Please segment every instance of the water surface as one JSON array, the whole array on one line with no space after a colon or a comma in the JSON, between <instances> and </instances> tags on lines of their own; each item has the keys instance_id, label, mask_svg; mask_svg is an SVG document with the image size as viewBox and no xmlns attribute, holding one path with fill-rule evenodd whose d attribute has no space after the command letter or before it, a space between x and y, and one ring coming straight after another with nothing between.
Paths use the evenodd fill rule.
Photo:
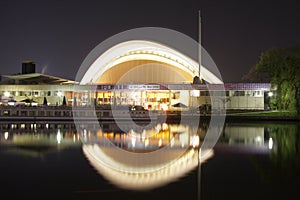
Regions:
<instances>
[{"instance_id":1,"label":"water surface","mask_svg":"<svg viewBox=\"0 0 300 200\"><path fill-rule=\"evenodd\" d=\"M175 124L161 124L152 130L157 131L156 136L147 141L147 135L151 132L139 130L133 130L126 133L120 131L116 125L107 123L101 125L102 129L94 132L77 132L73 124L26 124L18 123L0 124L0 167L2 184L1 193L16 199L35 197L44 198L50 196L54 198L91 199L101 198L112 199L200 199L289 199L293 195L297 195L300 182L300 161L299 148L300 140L299 123L279 123L265 122L255 123L249 122L247 123L226 123L222 134L213 150L213 154L201 166L201 171L197 165L193 167L195 157L185 158L191 165L181 165L177 163L167 171L160 171L161 175L156 177L165 177L170 179L159 185L152 185L146 190L130 188L126 189L121 185L108 178L110 173L102 174L86 155L82 147L88 143L82 143L84 136L90 139L105 137L114 145L130 153L140 153L151 152L162 149L173 141L173 146L168 150L166 155L171 155L179 150L183 149L189 152L193 149L198 150L192 147L196 135L200 136L202 142L208 124L201 124L195 136L195 128L188 125L179 126ZM134 177L143 184L147 183L154 174L150 173ZM136 137L134 143L129 135L134 133ZM173 172L178 173L175 177L171 176ZM134 178L128 174L123 177Z\"/></svg>"}]
</instances>

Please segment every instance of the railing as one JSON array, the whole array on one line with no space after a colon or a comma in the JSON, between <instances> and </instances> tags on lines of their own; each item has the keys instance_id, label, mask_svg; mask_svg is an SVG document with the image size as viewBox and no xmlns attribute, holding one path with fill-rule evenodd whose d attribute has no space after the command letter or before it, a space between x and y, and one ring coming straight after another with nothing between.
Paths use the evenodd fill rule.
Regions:
<instances>
[{"instance_id":1,"label":"railing","mask_svg":"<svg viewBox=\"0 0 300 200\"><path fill-rule=\"evenodd\" d=\"M83 119L89 119L93 118L93 119L97 118L99 121L100 119L107 120L117 118L127 118L131 117L133 119L150 119L150 115L151 116L158 113L157 111L139 110L112 110L108 108L98 107L85 107L79 106L75 107L65 106L0 106L0 119L3 120L21 119L30 120L41 120L39 119L48 120L64 120Z\"/></svg>"}]
</instances>

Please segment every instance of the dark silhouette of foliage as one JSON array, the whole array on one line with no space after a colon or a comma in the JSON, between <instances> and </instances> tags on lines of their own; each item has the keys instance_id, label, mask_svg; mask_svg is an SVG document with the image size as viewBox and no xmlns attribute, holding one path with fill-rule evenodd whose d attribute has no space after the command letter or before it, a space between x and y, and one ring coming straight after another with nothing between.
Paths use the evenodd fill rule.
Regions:
<instances>
[{"instance_id":1,"label":"dark silhouette of foliage","mask_svg":"<svg viewBox=\"0 0 300 200\"><path fill-rule=\"evenodd\" d=\"M66 101L66 97L64 95L62 105L65 106L67 105Z\"/></svg>"},{"instance_id":2,"label":"dark silhouette of foliage","mask_svg":"<svg viewBox=\"0 0 300 200\"><path fill-rule=\"evenodd\" d=\"M276 95L274 96L278 109L283 110L297 111L297 114L300 115L300 47L292 47L294 48L280 49L270 49L266 51L261 54L259 62L249 72L243 79L253 82L271 82L273 88L276 88Z\"/></svg>"},{"instance_id":3,"label":"dark silhouette of foliage","mask_svg":"<svg viewBox=\"0 0 300 200\"><path fill-rule=\"evenodd\" d=\"M49 105L48 104L47 99L48 98L44 97L43 104L45 106Z\"/></svg>"}]
</instances>

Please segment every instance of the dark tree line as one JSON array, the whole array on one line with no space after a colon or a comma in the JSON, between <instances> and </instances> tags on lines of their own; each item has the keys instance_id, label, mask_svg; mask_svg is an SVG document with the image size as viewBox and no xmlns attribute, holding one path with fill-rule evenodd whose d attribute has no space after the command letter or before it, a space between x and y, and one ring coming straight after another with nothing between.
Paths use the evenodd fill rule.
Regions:
<instances>
[{"instance_id":1,"label":"dark tree line","mask_svg":"<svg viewBox=\"0 0 300 200\"><path fill-rule=\"evenodd\" d=\"M300 114L300 45L299 47L295 47L283 49L279 48L274 49L270 49L266 51L261 54L259 62L255 65L243 79L247 81L256 82L271 82L273 88L276 88L276 94L273 98L274 103L279 110L283 110L296 111L299 116Z\"/></svg>"}]
</instances>

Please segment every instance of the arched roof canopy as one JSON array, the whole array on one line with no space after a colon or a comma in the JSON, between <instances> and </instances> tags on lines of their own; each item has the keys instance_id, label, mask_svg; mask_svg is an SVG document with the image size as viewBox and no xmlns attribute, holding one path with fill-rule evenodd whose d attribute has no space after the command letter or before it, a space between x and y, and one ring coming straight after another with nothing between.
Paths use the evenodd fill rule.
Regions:
<instances>
[{"instance_id":1,"label":"arched roof canopy","mask_svg":"<svg viewBox=\"0 0 300 200\"><path fill-rule=\"evenodd\" d=\"M118 34L110 38L99 45L87 56L82 65L76 78L81 84L95 84L103 74L114 67L126 62L138 60L142 60L159 62L174 67L178 70L187 73L191 77L197 76L199 73L198 63L194 60L197 60L198 45L195 41L188 37L175 31L167 29L160 29L162 37L157 38L157 33L155 28L142 28L140 29L135 29ZM220 75L214 63L203 47L202 49L202 55L201 78L211 83L223 83ZM185 80L192 82L192 78L191 80ZM140 33L142 30L143 34ZM168 37L167 35L172 35Z\"/></svg>"}]
</instances>

